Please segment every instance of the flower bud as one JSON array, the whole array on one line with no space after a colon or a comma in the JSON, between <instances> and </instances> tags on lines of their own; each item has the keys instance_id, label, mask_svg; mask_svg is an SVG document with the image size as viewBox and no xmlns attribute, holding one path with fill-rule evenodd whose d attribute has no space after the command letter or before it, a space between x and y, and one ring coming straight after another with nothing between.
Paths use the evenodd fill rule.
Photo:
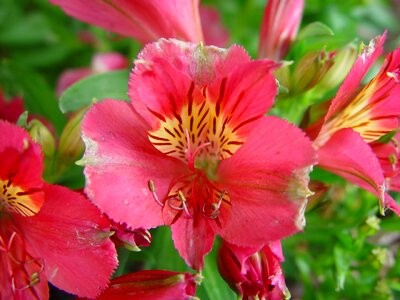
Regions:
<instances>
[{"instance_id":1,"label":"flower bud","mask_svg":"<svg viewBox=\"0 0 400 300\"><path fill-rule=\"evenodd\" d=\"M260 33L258 55L261 58L269 58L275 60L281 60L286 54L292 41L296 35L302 18L304 6L304 0L290 0L286 1L276 0L269 0L266 6Z\"/></svg>"},{"instance_id":2,"label":"flower bud","mask_svg":"<svg viewBox=\"0 0 400 300\"><path fill-rule=\"evenodd\" d=\"M47 127L40 121L36 119L33 120L28 123L28 130L30 135L32 139L40 145L45 156L47 157L51 157L54 155L55 149L55 140L53 135Z\"/></svg>"},{"instance_id":3,"label":"flower bud","mask_svg":"<svg viewBox=\"0 0 400 300\"><path fill-rule=\"evenodd\" d=\"M350 70L357 57L357 49L351 45L347 47L338 51L333 59L333 63L332 67L328 70L322 79L318 84L318 87L325 89L330 89L335 87L341 83L344 79Z\"/></svg>"},{"instance_id":4,"label":"flower bud","mask_svg":"<svg viewBox=\"0 0 400 300\"><path fill-rule=\"evenodd\" d=\"M69 164L74 162L80 157L84 150L84 146L83 142L81 138L81 124L83 116L86 111L85 107L73 115L66 125L60 137L59 147L58 150L59 158L63 164Z\"/></svg>"},{"instance_id":5,"label":"flower bud","mask_svg":"<svg viewBox=\"0 0 400 300\"><path fill-rule=\"evenodd\" d=\"M306 54L300 61L296 66L293 73L293 93L296 94L307 91L316 85L325 75L332 66L333 64L333 58L336 54L332 52L330 53L323 51L319 52L314 52Z\"/></svg>"},{"instance_id":6,"label":"flower bud","mask_svg":"<svg viewBox=\"0 0 400 300\"><path fill-rule=\"evenodd\" d=\"M112 223L111 229L115 233L110 237L116 246L121 246L131 251L138 251L142 250L138 247L146 246L150 246L151 241L151 237L150 232L146 230L141 228L133 230L128 228L125 224L119 224L111 221Z\"/></svg>"},{"instance_id":7,"label":"flower bud","mask_svg":"<svg viewBox=\"0 0 400 300\"><path fill-rule=\"evenodd\" d=\"M96 300L139 299L155 299L162 300L173 299L180 300L193 299L196 289L195 279L196 275L188 273L183 273L160 270L146 270L124 275L113 279L110 284Z\"/></svg>"},{"instance_id":8,"label":"flower bud","mask_svg":"<svg viewBox=\"0 0 400 300\"><path fill-rule=\"evenodd\" d=\"M224 242L221 247L218 254L218 267L221 275L234 291L240 295L244 299L284 299L290 296L286 287L284 278L280 264L283 258L280 242L278 241L266 246L259 250L252 248L243 248Z\"/></svg>"}]
</instances>

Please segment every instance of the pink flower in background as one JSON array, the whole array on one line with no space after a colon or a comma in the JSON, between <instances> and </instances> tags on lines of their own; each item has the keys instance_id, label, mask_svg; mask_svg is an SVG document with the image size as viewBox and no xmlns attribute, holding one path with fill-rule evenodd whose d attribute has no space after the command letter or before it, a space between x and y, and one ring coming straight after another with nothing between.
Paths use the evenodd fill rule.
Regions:
<instances>
[{"instance_id":1,"label":"pink flower in background","mask_svg":"<svg viewBox=\"0 0 400 300\"><path fill-rule=\"evenodd\" d=\"M199 7L199 0L171 0L167 1L161 0L93 0L89 1L85 0L51 0L50 2L61 7L67 14L82 21L101 27L112 32L137 39L144 43L154 41L162 37L169 38L173 37L183 40L195 42L199 42L203 40L203 36L200 22Z\"/></svg>"},{"instance_id":2,"label":"pink flower in background","mask_svg":"<svg viewBox=\"0 0 400 300\"><path fill-rule=\"evenodd\" d=\"M56 93L59 97L62 93L62 92L74 83L88 76L98 73L102 73L110 71L118 70L127 68L129 64L126 58L122 54L115 52L109 52L107 53L99 53L95 55L92 59L91 65L90 67L71 69L65 71L61 74L57 84Z\"/></svg>"},{"instance_id":3,"label":"pink flower in background","mask_svg":"<svg viewBox=\"0 0 400 300\"><path fill-rule=\"evenodd\" d=\"M222 277L226 280L233 290L241 296L245 300L257 299L272 300L276 300L285 299L289 293L286 287L284 277L280 263L284 260L282 252L281 244L278 240L260 249L246 248L239 247L225 242L224 241L218 253L218 268Z\"/></svg>"},{"instance_id":4,"label":"pink flower in background","mask_svg":"<svg viewBox=\"0 0 400 300\"><path fill-rule=\"evenodd\" d=\"M110 228L108 221L103 217L98 209L80 194L60 186L50 185L42 181L42 154L39 146L33 142L25 130L6 122L0 120L0 159L2 163L0 167L0 259L1 263L0 292L0 299L48 299L48 281L61 289L81 296L94 297L107 285L108 279L117 265L116 252L113 243L109 240Z\"/></svg>"},{"instance_id":5,"label":"pink flower in background","mask_svg":"<svg viewBox=\"0 0 400 300\"><path fill-rule=\"evenodd\" d=\"M277 61L283 59L287 52L292 41L296 35L302 18L304 6L304 0L269 0L266 6L260 33L258 53L258 57L272 59Z\"/></svg>"},{"instance_id":6,"label":"pink flower in background","mask_svg":"<svg viewBox=\"0 0 400 300\"><path fill-rule=\"evenodd\" d=\"M109 287L95 300L118 300L122 299L133 300L186 300L195 295L196 290L195 275L188 273L181 273L162 270L144 270L137 272L128 274L112 279Z\"/></svg>"},{"instance_id":7,"label":"pink flower in background","mask_svg":"<svg viewBox=\"0 0 400 300\"><path fill-rule=\"evenodd\" d=\"M0 88L0 120L4 120L8 121L12 123L16 123L21 114L24 112L24 104L22 99L18 97L15 97L11 99L7 100L2 90Z\"/></svg>"},{"instance_id":8,"label":"pink flower in background","mask_svg":"<svg viewBox=\"0 0 400 300\"><path fill-rule=\"evenodd\" d=\"M319 163L320 167L337 174L358 185L370 191L379 197L382 209L389 207L400 215L400 208L397 204L386 192L384 172L376 155L370 145L386 134L399 127L398 120L400 113L400 105L398 99L400 91L399 77L400 71L400 48L387 55L385 61L378 74L366 85L361 86L361 82L372 65L382 52L386 33L371 41L369 46L365 46L332 102L326 115L309 128L308 133L314 140L314 146L318 151Z\"/></svg>"},{"instance_id":9,"label":"pink flower in background","mask_svg":"<svg viewBox=\"0 0 400 300\"><path fill-rule=\"evenodd\" d=\"M105 213L117 222L125 222L131 228L151 228L165 224L171 226L174 243L180 254L193 269L202 269L204 255L210 251L217 233L229 242L244 246L257 247L273 240L279 239L301 230L304 224L303 212L307 197L310 193L307 187L310 167L314 162L314 151L310 142L298 128L278 118L263 116L273 103L277 88L272 72L277 65L268 60L252 61L245 51L237 46L225 49L163 39L158 42L146 46L136 61L129 85L131 103L109 100L94 105L86 115L82 127L86 150L83 160L87 182L85 192Z\"/></svg>"}]
</instances>

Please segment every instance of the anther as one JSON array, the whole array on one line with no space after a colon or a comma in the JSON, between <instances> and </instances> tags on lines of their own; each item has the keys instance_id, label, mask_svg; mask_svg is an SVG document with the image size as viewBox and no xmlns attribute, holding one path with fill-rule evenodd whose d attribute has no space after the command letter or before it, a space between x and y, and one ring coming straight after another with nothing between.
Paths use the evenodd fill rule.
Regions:
<instances>
[{"instance_id":1,"label":"anther","mask_svg":"<svg viewBox=\"0 0 400 300\"><path fill-rule=\"evenodd\" d=\"M220 212L220 208L224 197L226 193L224 189L220 194L218 203L211 203L210 205L211 211L212 211L210 215L207 215L206 210L206 204L204 204L203 209L203 214L204 216L212 219L216 219L218 216Z\"/></svg>"},{"instance_id":2,"label":"anther","mask_svg":"<svg viewBox=\"0 0 400 300\"><path fill-rule=\"evenodd\" d=\"M148 183L148 187L149 189L152 193L153 197L157 204L158 204L162 207L164 207L164 205L159 199L156 193L156 190L154 182L151 180L149 180Z\"/></svg>"}]
</instances>

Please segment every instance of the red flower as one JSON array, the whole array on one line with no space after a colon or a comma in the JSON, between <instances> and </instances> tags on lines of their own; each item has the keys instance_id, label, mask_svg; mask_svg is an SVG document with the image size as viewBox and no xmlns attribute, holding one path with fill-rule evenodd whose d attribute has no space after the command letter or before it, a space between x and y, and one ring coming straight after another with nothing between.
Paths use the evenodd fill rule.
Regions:
<instances>
[{"instance_id":1,"label":"red flower","mask_svg":"<svg viewBox=\"0 0 400 300\"><path fill-rule=\"evenodd\" d=\"M129 300L151 300L155 299L160 300L186 300L195 295L196 288L195 279L195 275L187 273L182 273L160 270L146 270L124 275L111 280L109 287L95 300L118 300L122 299Z\"/></svg>"},{"instance_id":2,"label":"red flower","mask_svg":"<svg viewBox=\"0 0 400 300\"><path fill-rule=\"evenodd\" d=\"M361 82L369 69L382 52L386 33L371 41L369 46L365 46L329 107L327 114L308 129L309 134L314 140L314 147L318 149L319 166L339 175L360 186L370 191L379 197L382 210L388 207L400 214L400 208L397 204L386 192L384 172L376 155L370 145L386 134L399 127L398 118L400 114L400 108L398 97L400 90L399 78L400 70L400 48L387 55L385 61L378 74L366 85L361 86Z\"/></svg>"},{"instance_id":3,"label":"red flower","mask_svg":"<svg viewBox=\"0 0 400 300\"><path fill-rule=\"evenodd\" d=\"M300 130L287 122L274 117L263 117L272 104L276 91L276 84L272 74L275 64L270 61L252 61L242 48L234 46L227 50L171 40L161 40L145 47L139 56L129 84L130 103L108 100L94 106L87 114L82 126L86 150L83 160L87 182L86 193L106 214L118 222L124 222L132 228L152 228L163 224L171 225L176 248L189 265L196 269L202 269L204 255L210 251L216 234L231 242L239 245L255 247L297 232L303 227L303 210L309 191L307 187L310 167L314 162L314 152L309 141Z\"/></svg>"},{"instance_id":4,"label":"red flower","mask_svg":"<svg viewBox=\"0 0 400 300\"><path fill-rule=\"evenodd\" d=\"M271 300L279 300L284 299L289 293L286 287L284 277L280 263L284 260L282 254L281 243L277 241L261 248L262 249L243 248L224 242L221 247L218 254L218 268L223 278L228 282L232 289L236 291L244 300L258 299Z\"/></svg>"},{"instance_id":5,"label":"red flower","mask_svg":"<svg viewBox=\"0 0 400 300\"><path fill-rule=\"evenodd\" d=\"M296 35L302 18L304 6L304 0L269 0L266 6L261 29L258 53L259 57L268 58L276 60L281 60L286 54L292 41Z\"/></svg>"},{"instance_id":6,"label":"red flower","mask_svg":"<svg viewBox=\"0 0 400 300\"><path fill-rule=\"evenodd\" d=\"M0 88L0 120L5 120L14 123L16 123L21 114L24 112L24 104L22 99L18 97L15 97L9 100L7 100L4 96L3 92Z\"/></svg>"},{"instance_id":7,"label":"red flower","mask_svg":"<svg viewBox=\"0 0 400 300\"><path fill-rule=\"evenodd\" d=\"M2 163L0 169L0 258L1 264L0 299L43 299L48 297L47 279L56 286L71 293L94 298L106 285L109 277L117 264L115 247L109 239L109 223L101 214L99 210L80 194L59 186L50 185L42 181L42 155L39 146L33 142L24 130L7 122L0 121L0 159Z\"/></svg>"}]
</instances>

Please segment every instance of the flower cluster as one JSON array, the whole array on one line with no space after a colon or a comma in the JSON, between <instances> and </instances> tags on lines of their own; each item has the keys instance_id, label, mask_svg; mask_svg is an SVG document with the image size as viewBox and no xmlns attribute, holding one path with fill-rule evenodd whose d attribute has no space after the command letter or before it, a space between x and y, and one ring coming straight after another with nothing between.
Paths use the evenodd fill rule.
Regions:
<instances>
[{"instance_id":1,"label":"flower cluster","mask_svg":"<svg viewBox=\"0 0 400 300\"><path fill-rule=\"evenodd\" d=\"M60 128L34 115L27 118L21 98L9 100L0 92L0 256L1 263L0 299L45 299L49 297L48 282L60 289L84 298L111 299L188 299L194 297L206 271L205 257L215 248L220 250L215 260L221 276L242 299L283 299L290 297L281 264L284 260L281 241L303 230L308 199L314 192L310 187L310 174L314 168L336 174L378 197L381 215L388 209L400 216L400 207L389 191L400 191L398 159L400 70L400 48L386 55L379 72L367 82L363 81L374 63L382 54L387 31L373 39L356 54L353 48L309 51L298 58L290 52L296 40L326 30L320 25L298 34L305 3L301 0L270 0L266 5L260 33L257 59L252 59L243 46L236 45L226 46L229 39L227 31L221 26L218 12L208 7L201 7L196 0L145 1L111 0L49 0L70 16L140 42L144 45L134 60L129 77L123 84L127 89L127 102L115 97L93 79L108 78L109 73L119 77L128 66L126 57L116 52L94 54L90 67L70 69L61 75L54 93L61 97L60 108L76 113L67 115L68 122ZM153 244L150 230L161 226L170 226L174 248L192 271L145 270L148 265L132 263L134 255L124 251L138 251ZM327 99L307 103L307 110L300 112L302 121L295 125L280 115L281 108L287 109L291 97L309 101L318 93L322 94L342 80L341 86ZM84 188L75 192L67 180L76 169L85 181ZM77 106L67 102L68 96L78 102L83 101L79 111L64 109ZM120 248L118 276L110 279L118 264L116 247ZM86 85L95 87L96 91L80 93ZM89 36L89 44L101 43Z\"/></svg>"}]
</instances>

